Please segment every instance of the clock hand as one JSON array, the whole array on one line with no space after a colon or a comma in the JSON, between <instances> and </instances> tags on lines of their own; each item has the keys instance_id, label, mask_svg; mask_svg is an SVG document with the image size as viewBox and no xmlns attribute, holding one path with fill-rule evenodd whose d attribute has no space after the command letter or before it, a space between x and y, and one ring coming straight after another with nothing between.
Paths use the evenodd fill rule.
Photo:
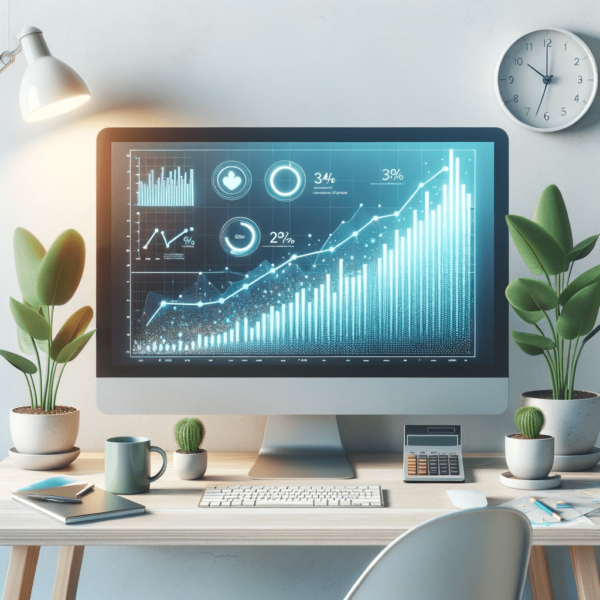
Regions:
<instances>
[{"instance_id":1,"label":"clock hand","mask_svg":"<svg viewBox=\"0 0 600 600\"><path fill-rule=\"evenodd\" d=\"M546 45L546 78L548 75L548 51L549 47L550 46Z\"/></svg>"},{"instance_id":2,"label":"clock hand","mask_svg":"<svg viewBox=\"0 0 600 600\"><path fill-rule=\"evenodd\" d=\"M545 93L549 84L547 82L545 85L544 91L536 112L536 116L538 115L539 111L545 95Z\"/></svg>"},{"instance_id":3,"label":"clock hand","mask_svg":"<svg viewBox=\"0 0 600 600\"><path fill-rule=\"evenodd\" d=\"M541 76L544 77L544 75L538 71L538 70L533 67L528 63L527 66L528 66Z\"/></svg>"}]
</instances>

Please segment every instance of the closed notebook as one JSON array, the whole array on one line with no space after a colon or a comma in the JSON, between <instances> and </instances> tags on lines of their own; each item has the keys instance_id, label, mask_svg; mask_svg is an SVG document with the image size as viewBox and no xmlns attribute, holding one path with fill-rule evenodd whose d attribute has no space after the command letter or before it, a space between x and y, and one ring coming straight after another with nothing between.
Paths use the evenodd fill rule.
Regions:
<instances>
[{"instance_id":1,"label":"closed notebook","mask_svg":"<svg viewBox=\"0 0 600 600\"><path fill-rule=\"evenodd\" d=\"M67 497L74 497L77 492L85 486L80 484L41 489L13 492L13 499L65 524L72 524L100 520L119 518L140 514L145 512L144 506L125 498L105 491L97 487L92 491L82 496L82 503L64 503L33 499L28 497L31 493Z\"/></svg>"}]
</instances>

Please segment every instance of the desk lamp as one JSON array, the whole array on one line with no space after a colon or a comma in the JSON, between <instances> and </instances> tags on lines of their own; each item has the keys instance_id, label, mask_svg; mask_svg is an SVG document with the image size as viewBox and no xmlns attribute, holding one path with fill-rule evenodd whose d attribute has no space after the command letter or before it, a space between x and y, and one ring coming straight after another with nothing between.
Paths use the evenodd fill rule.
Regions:
<instances>
[{"instance_id":1,"label":"desk lamp","mask_svg":"<svg viewBox=\"0 0 600 600\"><path fill-rule=\"evenodd\" d=\"M15 61L16 55L23 51L28 64L23 77L20 89L20 108L25 122L41 121L67 112L87 102L90 98L90 93L84 81L71 67L51 55L41 30L35 27L27 27L19 35L19 44L15 50L3 52L0 56L0 74Z\"/></svg>"}]
</instances>

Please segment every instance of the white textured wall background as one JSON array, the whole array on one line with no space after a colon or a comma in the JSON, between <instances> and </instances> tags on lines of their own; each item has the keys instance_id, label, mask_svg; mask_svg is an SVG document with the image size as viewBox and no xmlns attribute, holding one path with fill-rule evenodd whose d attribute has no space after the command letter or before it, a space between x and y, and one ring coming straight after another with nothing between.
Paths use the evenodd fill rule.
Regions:
<instances>
[{"instance_id":1,"label":"white textured wall background","mask_svg":"<svg viewBox=\"0 0 600 600\"><path fill-rule=\"evenodd\" d=\"M84 76L94 100L78 111L45 123L24 124L18 109L18 89L25 62L22 56L0 79L0 255L3 260L0 299L19 293L12 263L12 232L17 225L31 229L47 246L61 230L73 226L84 235L89 249L86 274L72 306L95 303L95 137L106 126L499 126L510 134L511 212L530 214L539 193L548 183L556 183L566 196L577 241L600 231L598 150L600 99L583 120L567 131L546 135L528 132L507 121L496 102L492 81L495 64L507 44L529 30L553 25L579 34L600 59L600 5L594 0L481 0L362 1L190 0L107 0L97 3L69 0L11 0L11 41L6 40L7 0L0 0L0 47L14 47L14 35L24 26L35 25L44 30L51 50ZM80 598L175 598L184 593L193 598L341 599L357 575L375 554L375 549L212 549L121 550L89 549L83 569ZM149 435L156 444L172 449L171 427L177 417L155 416L112 417L101 414L95 407L94 352L92 347L71 366L63 384L63 401L82 408L82 426L78 444L85 450L100 450L106 436L134 433ZM539 361L511 352L511 408L505 416L452 418L466 427L466 450L501 450L520 391L546 386L545 368ZM388 451L401 449L402 417L341 417L340 424L347 450ZM257 450L261 441L264 417L204 416L208 431L206 446L210 450ZM17 371L1 365L0 453L9 448L8 409L24 402L26 391ZM574 598L573 579L563 552L550 554L557 598ZM579 387L600 390L597 346L590 349L580 362ZM55 555L50 549L43 552L34 598L48 596ZM0 311L0 347L16 350L14 327L7 310ZM525 273L512 251L512 276ZM9 553L1 551L0 562L6 567ZM447 418L426 418L441 423Z\"/></svg>"}]
</instances>

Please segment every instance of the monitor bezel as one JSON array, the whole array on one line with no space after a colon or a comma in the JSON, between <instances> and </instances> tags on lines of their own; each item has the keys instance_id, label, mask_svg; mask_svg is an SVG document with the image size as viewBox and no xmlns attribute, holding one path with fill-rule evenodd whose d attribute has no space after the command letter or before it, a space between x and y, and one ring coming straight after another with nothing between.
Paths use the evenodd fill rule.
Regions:
<instances>
[{"instance_id":1,"label":"monitor bezel","mask_svg":"<svg viewBox=\"0 0 600 600\"><path fill-rule=\"evenodd\" d=\"M508 304L503 293L508 282L508 231L504 218L508 211L508 136L502 129L496 128L184 128L104 128L97 136L97 333L96 337L97 359L97 377L105 378L140 377L146 378L163 377L247 377L251 378L274 377L310 378L333 377L451 378L508 378ZM111 143L116 142L313 142L494 142L494 362L493 366L475 365L414 364L397 366L370 364L332 365L264 365L259 369L249 364L221 365L158 365L112 365L111 359Z\"/></svg>"}]
</instances>

